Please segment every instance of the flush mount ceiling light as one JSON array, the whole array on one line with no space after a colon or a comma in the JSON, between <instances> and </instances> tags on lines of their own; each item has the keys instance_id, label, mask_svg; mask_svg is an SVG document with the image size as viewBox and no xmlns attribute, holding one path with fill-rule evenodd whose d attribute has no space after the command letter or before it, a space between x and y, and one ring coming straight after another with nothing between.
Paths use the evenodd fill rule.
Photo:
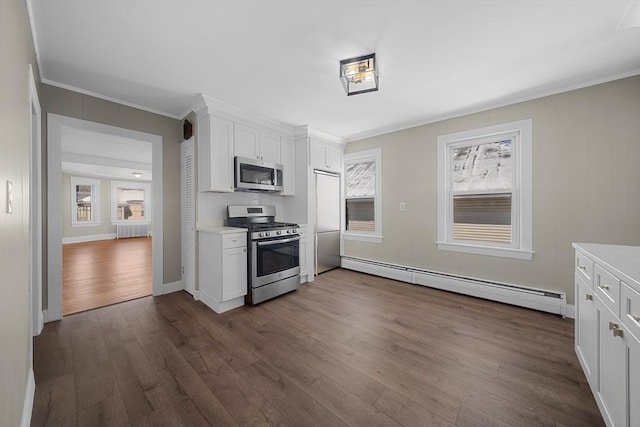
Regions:
<instances>
[{"instance_id":1,"label":"flush mount ceiling light","mask_svg":"<svg viewBox=\"0 0 640 427\"><path fill-rule=\"evenodd\" d=\"M348 96L375 91L378 91L378 71L375 57L375 53L340 61L340 78L344 88Z\"/></svg>"},{"instance_id":2,"label":"flush mount ceiling light","mask_svg":"<svg viewBox=\"0 0 640 427\"><path fill-rule=\"evenodd\" d=\"M132 175L136 178L140 178L142 177L142 173L137 172L133 172Z\"/></svg>"}]
</instances>

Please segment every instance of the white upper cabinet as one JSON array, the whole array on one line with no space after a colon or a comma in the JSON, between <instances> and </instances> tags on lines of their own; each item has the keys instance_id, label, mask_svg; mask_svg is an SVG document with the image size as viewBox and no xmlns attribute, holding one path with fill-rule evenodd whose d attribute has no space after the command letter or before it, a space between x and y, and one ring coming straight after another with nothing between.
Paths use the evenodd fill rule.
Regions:
<instances>
[{"instance_id":1,"label":"white upper cabinet","mask_svg":"<svg viewBox=\"0 0 640 427\"><path fill-rule=\"evenodd\" d=\"M260 132L260 137L259 154L260 160L268 161L279 164L281 163L281 142L279 136L264 132Z\"/></svg>"},{"instance_id":2,"label":"white upper cabinet","mask_svg":"<svg viewBox=\"0 0 640 427\"><path fill-rule=\"evenodd\" d=\"M234 151L236 156L259 159L259 130L239 123L234 123L234 130L235 134L234 139L235 147Z\"/></svg>"},{"instance_id":3,"label":"white upper cabinet","mask_svg":"<svg viewBox=\"0 0 640 427\"><path fill-rule=\"evenodd\" d=\"M250 158L275 163L280 163L280 137L240 123L234 123L235 139L235 145L234 152L235 156Z\"/></svg>"},{"instance_id":4,"label":"white upper cabinet","mask_svg":"<svg viewBox=\"0 0 640 427\"><path fill-rule=\"evenodd\" d=\"M295 143L282 137L280 145L280 157L283 168L283 188L282 195L295 195L295 176L296 172L295 157Z\"/></svg>"},{"instance_id":5,"label":"white upper cabinet","mask_svg":"<svg viewBox=\"0 0 640 427\"><path fill-rule=\"evenodd\" d=\"M342 169L343 152L339 149L314 138L310 138L310 162L313 169L319 169L339 173Z\"/></svg>"},{"instance_id":6,"label":"white upper cabinet","mask_svg":"<svg viewBox=\"0 0 640 427\"><path fill-rule=\"evenodd\" d=\"M233 152L234 142L234 127L232 121L206 114L199 118L197 131L198 139L198 191L234 192Z\"/></svg>"}]
</instances>

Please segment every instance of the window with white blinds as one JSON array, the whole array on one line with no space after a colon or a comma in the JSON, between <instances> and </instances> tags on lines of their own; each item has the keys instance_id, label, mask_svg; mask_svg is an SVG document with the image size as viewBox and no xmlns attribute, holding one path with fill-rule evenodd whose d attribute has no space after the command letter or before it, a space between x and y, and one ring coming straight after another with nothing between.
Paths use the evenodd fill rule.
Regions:
<instances>
[{"instance_id":1,"label":"window with white blinds","mask_svg":"<svg viewBox=\"0 0 640 427\"><path fill-rule=\"evenodd\" d=\"M101 224L101 180L82 177L70 177L71 213L71 226L96 226Z\"/></svg>"},{"instance_id":2,"label":"window with white blinds","mask_svg":"<svg viewBox=\"0 0 640 427\"><path fill-rule=\"evenodd\" d=\"M532 254L531 219L531 119L438 137L438 247L441 249L525 259L531 259Z\"/></svg>"},{"instance_id":3,"label":"window with white blinds","mask_svg":"<svg viewBox=\"0 0 640 427\"><path fill-rule=\"evenodd\" d=\"M381 197L381 149L375 149L346 154L344 159L345 175L345 226L344 235L346 239L376 242L381 242L382 238Z\"/></svg>"}]
</instances>

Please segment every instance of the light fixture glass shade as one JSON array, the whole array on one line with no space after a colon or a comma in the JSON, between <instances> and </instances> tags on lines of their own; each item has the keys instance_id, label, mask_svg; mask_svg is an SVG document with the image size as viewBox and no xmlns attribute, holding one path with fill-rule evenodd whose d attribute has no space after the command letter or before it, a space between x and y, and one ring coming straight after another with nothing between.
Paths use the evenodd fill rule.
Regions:
<instances>
[{"instance_id":1,"label":"light fixture glass shade","mask_svg":"<svg viewBox=\"0 0 640 427\"><path fill-rule=\"evenodd\" d=\"M348 96L368 92L377 91L379 87L378 74L375 53L367 55L343 60L340 61L340 78L344 88Z\"/></svg>"},{"instance_id":2,"label":"light fixture glass shade","mask_svg":"<svg viewBox=\"0 0 640 427\"><path fill-rule=\"evenodd\" d=\"M142 177L142 173L136 172L132 172L132 175L136 178L140 178Z\"/></svg>"}]
</instances>

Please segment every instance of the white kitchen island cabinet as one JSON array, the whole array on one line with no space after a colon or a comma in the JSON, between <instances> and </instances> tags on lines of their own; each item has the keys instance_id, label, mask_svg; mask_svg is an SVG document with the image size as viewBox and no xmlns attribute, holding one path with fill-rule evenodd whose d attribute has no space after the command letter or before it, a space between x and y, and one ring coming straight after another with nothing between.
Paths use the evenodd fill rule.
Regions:
<instances>
[{"instance_id":1,"label":"white kitchen island cabinet","mask_svg":"<svg viewBox=\"0 0 640 427\"><path fill-rule=\"evenodd\" d=\"M605 422L610 427L640 427L640 247L573 243L576 252L575 273L576 304L575 345L577 355Z\"/></svg>"},{"instance_id":2,"label":"white kitchen island cabinet","mask_svg":"<svg viewBox=\"0 0 640 427\"><path fill-rule=\"evenodd\" d=\"M222 313L237 307L244 305L244 298L247 292L247 236L246 231L227 227L221 227L207 230L199 229L199 280L200 300L217 313Z\"/></svg>"}]
</instances>

